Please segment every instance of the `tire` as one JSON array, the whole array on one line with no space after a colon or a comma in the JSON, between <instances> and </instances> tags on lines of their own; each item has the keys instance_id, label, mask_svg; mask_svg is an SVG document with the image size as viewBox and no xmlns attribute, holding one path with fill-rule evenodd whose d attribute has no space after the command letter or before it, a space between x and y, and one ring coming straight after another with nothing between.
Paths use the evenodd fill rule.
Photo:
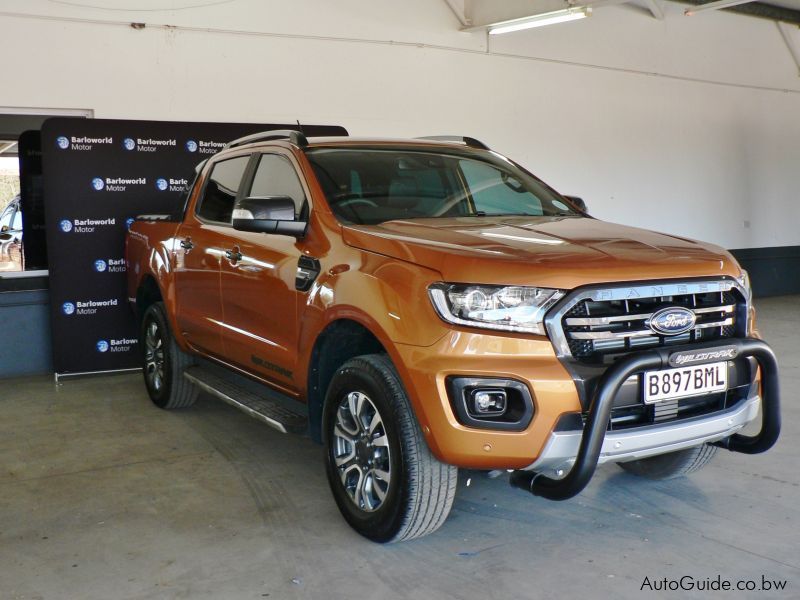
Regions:
<instances>
[{"instance_id":1,"label":"tire","mask_svg":"<svg viewBox=\"0 0 800 600\"><path fill-rule=\"evenodd\" d=\"M198 394L198 389L183 377L183 371L194 363L193 357L179 348L169 327L163 302L156 302L149 306L143 317L140 335L140 345L142 353L144 380L150 397L154 404L163 409L185 408L194 404Z\"/></svg>"},{"instance_id":2,"label":"tire","mask_svg":"<svg viewBox=\"0 0 800 600\"><path fill-rule=\"evenodd\" d=\"M440 462L431 454L410 405L408 397L393 365L385 355L373 354L354 358L346 362L334 375L327 391L323 420L323 441L325 446L326 470L332 493L340 511L348 523L360 534L375 542L384 543L405 541L432 533L444 523L451 509L457 486L458 468Z\"/></svg>"},{"instance_id":3,"label":"tire","mask_svg":"<svg viewBox=\"0 0 800 600\"><path fill-rule=\"evenodd\" d=\"M654 480L664 480L682 477L698 471L711 461L717 451L717 447L706 444L665 454L632 461L617 463L622 469L632 474Z\"/></svg>"}]
</instances>

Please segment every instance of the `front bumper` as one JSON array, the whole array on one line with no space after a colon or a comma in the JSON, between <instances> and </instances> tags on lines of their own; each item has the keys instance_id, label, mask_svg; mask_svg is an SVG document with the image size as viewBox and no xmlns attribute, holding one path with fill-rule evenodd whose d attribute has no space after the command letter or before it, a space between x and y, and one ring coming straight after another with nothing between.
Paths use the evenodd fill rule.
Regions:
<instances>
[{"instance_id":1,"label":"front bumper","mask_svg":"<svg viewBox=\"0 0 800 600\"><path fill-rule=\"evenodd\" d=\"M706 416L669 423L606 433L596 464L628 461L680 450L705 443L715 442L735 434L756 418L761 401L760 396L755 396L741 401L732 408ZM552 433L543 451L536 461L524 470L560 477L573 466L578 455L583 434L582 430Z\"/></svg>"},{"instance_id":2,"label":"front bumper","mask_svg":"<svg viewBox=\"0 0 800 600\"><path fill-rule=\"evenodd\" d=\"M696 345L681 347L662 348L628 356L615 363L603 376L595 390L583 431L579 433L579 442L573 465L564 476L557 470L555 478L530 469L516 471L511 478L512 485L528 490L534 494L554 500L568 499L581 492L590 480L605 451L605 460L632 459L665 451L664 445L655 452L655 441L660 437L665 444L685 444L674 448L686 447L706 441L717 441L722 446L732 451L753 454L767 451L777 440L780 430L779 387L777 364L773 351L761 340L747 338L726 340L725 349L733 348L736 356L755 358L761 371L761 397L762 423L760 431L754 436L746 436L735 432L749 421L745 418L758 408L758 402L753 398L746 399L744 406L737 405L728 411L681 424L648 427L637 440L632 433L606 433L614 399L621 386L632 375L647 370L663 369L673 365L673 358L683 354L691 353L696 356L701 349L712 354L719 344ZM643 454L627 456L622 444L626 440ZM681 434L689 436L686 440L674 437ZM614 437L618 435L628 436L627 440ZM563 451L551 451L554 456ZM691 364L703 364L701 360Z\"/></svg>"},{"instance_id":3,"label":"front bumper","mask_svg":"<svg viewBox=\"0 0 800 600\"><path fill-rule=\"evenodd\" d=\"M551 436L562 429L558 424L571 420L588 411L591 396L583 403L574 377L556 355L549 339L517 335L494 335L466 330L454 330L432 346L424 347L397 344L397 364L429 447L439 461L463 468L478 469L530 469L544 453ZM449 398L447 381L449 377L501 378L517 380L528 386L534 403L534 418L528 427L520 431L481 429L471 427L460 421ZM725 411L739 405L739 399L750 397L759 391L757 385L749 385L757 371L755 364L740 370L737 381L743 387L746 379L748 390L743 389L734 402L722 401ZM638 396L637 376L625 381L616 396L615 406ZM540 469L559 466L557 460L543 465ZM737 359L728 364L749 362ZM638 426L642 429L655 426L651 424ZM688 417L682 417L681 422L689 422ZM591 387L592 392L598 387L593 383ZM567 429L579 429L579 425Z\"/></svg>"}]
</instances>

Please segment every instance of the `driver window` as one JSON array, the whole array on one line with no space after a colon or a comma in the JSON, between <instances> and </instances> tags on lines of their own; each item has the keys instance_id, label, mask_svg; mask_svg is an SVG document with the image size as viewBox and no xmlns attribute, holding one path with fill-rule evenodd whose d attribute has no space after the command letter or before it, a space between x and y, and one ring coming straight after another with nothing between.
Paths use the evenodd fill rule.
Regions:
<instances>
[{"instance_id":1,"label":"driver window","mask_svg":"<svg viewBox=\"0 0 800 600\"><path fill-rule=\"evenodd\" d=\"M263 154L260 159L253 181L249 195L253 197L288 196L293 200L295 207L295 218L299 218L306 201L304 191L294 168L288 159L276 154Z\"/></svg>"}]
</instances>

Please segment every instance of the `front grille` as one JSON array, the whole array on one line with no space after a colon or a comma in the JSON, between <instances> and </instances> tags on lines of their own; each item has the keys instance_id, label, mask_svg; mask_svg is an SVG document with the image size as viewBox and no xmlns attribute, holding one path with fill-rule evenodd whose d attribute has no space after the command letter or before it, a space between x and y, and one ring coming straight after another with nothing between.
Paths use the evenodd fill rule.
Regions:
<instances>
[{"instance_id":1,"label":"front grille","mask_svg":"<svg viewBox=\"0 0 800 600\"><path fill-rule=\"evenodd\" d=\"M620 299L600 300L591 297L580 300L563 316L561 322L565 338L572 356L582 362L602 364L615 356L633 351L675 344L682 344L728 338L738 335L744 299L735 288L725 290ZM686 308L694 312L697 321L692 329L680 335L666 336L655 333L649 326L650 317L660 309L675 306Z\"/></svg>"}]
</instances>

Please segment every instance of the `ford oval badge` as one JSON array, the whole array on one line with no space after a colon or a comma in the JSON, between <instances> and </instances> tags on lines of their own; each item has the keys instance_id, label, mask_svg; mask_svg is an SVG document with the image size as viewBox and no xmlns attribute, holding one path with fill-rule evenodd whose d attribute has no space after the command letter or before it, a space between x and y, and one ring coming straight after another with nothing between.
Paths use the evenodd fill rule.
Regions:
<instances>
[{"instance_id":1,"label":"ford oval badge","mask_svg":"<svg viewBox=\"0 0 800 600\"><path fill-rule=\"evenodd\" d=\"M691 310L680 307L668 307L654 312L649 321L649 326L651 330L660 335L671 336L682 334L690 330L695 326L696 320L696 315Z\"/></svg>"}]
</instances>

